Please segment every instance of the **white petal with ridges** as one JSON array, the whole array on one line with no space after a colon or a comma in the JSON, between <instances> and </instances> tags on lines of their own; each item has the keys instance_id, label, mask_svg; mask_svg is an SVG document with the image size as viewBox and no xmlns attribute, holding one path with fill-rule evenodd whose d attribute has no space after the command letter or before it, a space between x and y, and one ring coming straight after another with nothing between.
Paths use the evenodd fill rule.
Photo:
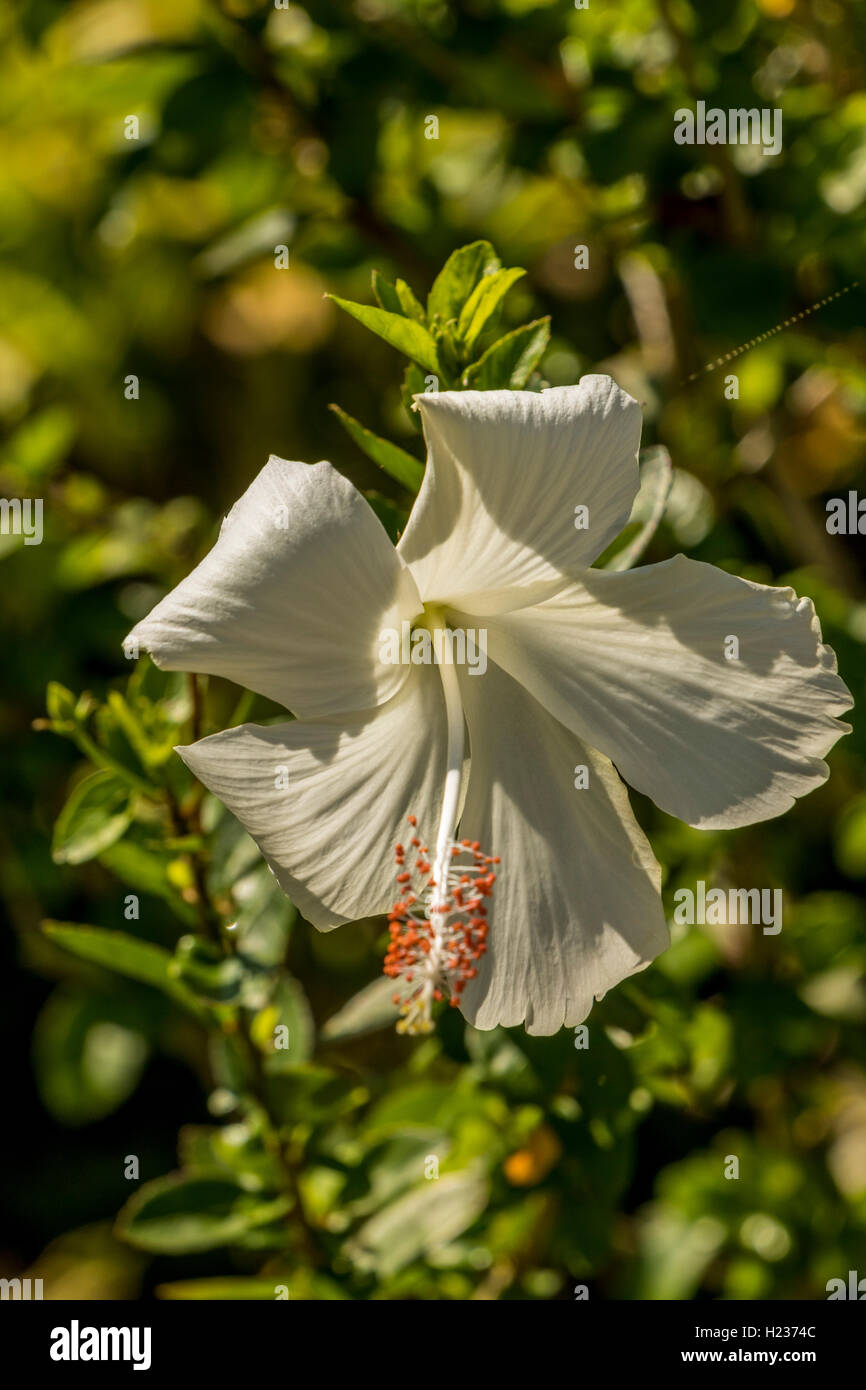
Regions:
<instances>
[{"instance_id":1,"label":"white petal with ridges","mask_svg":"<svg viewBox=\"0 0 866 1390\"><path fill-rule=\"evenodd\" d=\"M418 817L419 833L435 835L447 759L444 704L438 671L432 667L413 668L405 686L391 701L365 714L307 723L300 721L270 726L244 725L177 750L189 768L237 817L262 850L281 886L308 920L321 929L385 911L396 899L394 847L413 833L406 821L411 812Z\"/></svg>"},{"instance_id":2,"label":"white petal with ridges","mask_svg":"<svg viewBox=\"0 0 866 1390\"><path fill-rule=\"evenodd\" d=\"M470 738L471 770L459 835L479 840L484 850L502 858L491 901L486 955L481 958L479 976L466 989L460 1008L469 1021L481 1029L525 1023L528 1033L546 1035L584 1020L595 998L647 964L669 944L660 895L660 873L648 843L633 816L625 788L608 760L584 745L552 717L522 688L490 662L484 676L461 675ZM575 767L588 767L589 787L575 789Z\"/></svg>"},{"instance_id":3,"label":"white petal with ridges","mask_svg":"<svg viewBox=\"0 0 866 1390\"><path fill-rule=\"evenodd\" d=\"M374 706L393 696L406 678L406 666L380 662L379 632L388 627L400 632L401 620L413 618L422 609L416 587L373 511L353 486L324 461L313 466L272 458L228 514L216 543L206 557L130 634L161 668L221 675L271 698L305 719Z\"/></svg>"},{"instance_id":4,"label":"white petal with ridges","mask_svg":"<svg viewBox=\"0 0 866 1390\"><path fill-rule=\"evenodd\" d=\"M488 620L488 652L558 718L613 761L626 781L652 798L663 810L699 828L730 828L778 816L828 777L823 757L848 727L834 717L852 705L850 694L837 674L834 653L823 643L813 604L790 589L754 584L680 555L663 563L620 574L598 570L534 608ZM725 651L731 637L739 642L739 660L727 660Z\"/></svg>"},{"instance_id":5,"label":"white petal with ridges","mask_svg":"<svg viewBox=\"0 0 866 1390\"><path fill-rule=\"evenodd\" d=\"M424 481L398 549L412 569L424 601L450 604L481 614L526 604L590 564L626 524L638 487L637 453L641 428L640 407L608 377L588 376L575 386L548 389L540 393L513 391L431 393L417 398L429 449ZM588 529L575 528L575 507L588 507Z\"/></svg>"}]
</instances>

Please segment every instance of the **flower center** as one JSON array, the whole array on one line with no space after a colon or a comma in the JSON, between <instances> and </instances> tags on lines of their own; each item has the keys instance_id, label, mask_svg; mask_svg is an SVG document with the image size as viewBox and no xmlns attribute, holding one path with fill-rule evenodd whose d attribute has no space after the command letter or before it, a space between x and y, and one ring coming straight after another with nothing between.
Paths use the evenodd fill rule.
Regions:
<instances>
[{"instance_id":1,"label":"flower center","mask_svg":"<svg viewBox=\"0 0 866 1390\"><path fill-rule=\"evenodd\" d=\"M479 842L455 841L464 751L464 719L457 672L452 664L437 662L445 698L447 726L447 767L434 858L417 833L411 837L408 850L401 844L396 845L397 879L401 895L389 914L390 941L384 965L384 974L401 982L402 990L394 997L403 1015L397 1031L415 1033L432 1031L432 1004L448 995L453 1006L457 1006L466 983L477 974L477 962L486 950L487 910L484 899L490 896L496 876L494 866L500 859L482 853ZM443 613L425 607L425 619L432 629L445 626ZM410 814L409 823L417 832L417 818Z\"/></svg>"}]
</instances>

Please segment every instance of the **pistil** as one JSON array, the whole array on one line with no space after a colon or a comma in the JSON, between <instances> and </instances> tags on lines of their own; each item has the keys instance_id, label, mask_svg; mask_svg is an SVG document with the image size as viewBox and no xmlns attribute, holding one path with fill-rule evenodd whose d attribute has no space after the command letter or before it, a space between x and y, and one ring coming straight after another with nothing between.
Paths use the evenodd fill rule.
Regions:
<instances>
[{"instance_id":1,"label":"pistil","mask_svg":"<svg viewBox=\"0 0 866 1390\"><path fill-rule=\"evenodd\" d=\"M498 858L484 854L479 843L465 839L455 844L464 753L464 719L458 679L454 665L437 662L444 692L447 724L447 767L433 861L417 830L416 816L408 816L413 832L407 847L399 843L395 849L400 896L389 914L390 940L383 971L403 987L394 997L403 1015L397 1026L400 1032L421 1033L432 1031L432 1004L448 996L451 1005L457 1007L466 984L477 975L477 963L485 952L488 928L486 900L492 892Z\"/></svg>"}]
</instances>

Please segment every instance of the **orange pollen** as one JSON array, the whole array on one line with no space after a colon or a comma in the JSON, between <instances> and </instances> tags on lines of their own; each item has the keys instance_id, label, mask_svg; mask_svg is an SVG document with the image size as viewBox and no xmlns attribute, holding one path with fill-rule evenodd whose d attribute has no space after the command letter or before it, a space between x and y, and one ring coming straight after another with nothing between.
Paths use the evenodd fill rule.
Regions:
<instances>
[{"instance_id":1,"label":"orange pollen","mask_svg":"<svg viewBox=\"0 0 866 1390\"><path fill-rule=\"evenodd\" d=\"M400 843L394 848L400 897L388 913L390 938L383 967L385 974L403 988L393 996L402 1011L398 1032L421 1033L432 1031L432 1004L447 998L451 1006L457 1006L466 984L478 975L477 963L487 950L488 923L483 899L491 896L496 875L491 866L500 860L483 853L479 842L466 839L450 846L444 884L437 884L426 846L417 835L411 838L409 851ZM417 827L417 816L408 816L409 825Z\"/></svg>"}]
</instances>

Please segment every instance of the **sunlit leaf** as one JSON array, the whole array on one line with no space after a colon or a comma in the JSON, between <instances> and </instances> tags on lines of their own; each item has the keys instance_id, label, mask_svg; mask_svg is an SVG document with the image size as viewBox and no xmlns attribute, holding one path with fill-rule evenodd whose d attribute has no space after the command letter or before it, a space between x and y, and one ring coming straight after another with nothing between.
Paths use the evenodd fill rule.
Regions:
<instances>
[{"instance_id":1,"label":"sunlit leaf","mask_svg":"<svg viewBox=\"0 0 866 1390\"><path fill-rule=\"evenodd\" d=\"M335 414L351 437L365 453L387 473L414 494L420 486L424 473L424 467L422 463L404 450L386 440L378 437L336 405L332 404L329 408Z\"/></svg>"},{"instance_id":2,"label":"sunlit leaf","mask_svg":"<svg viewBox=\"0 0 866 1390\"><path fill-rule=\"evenodd\" d=\"M80 864L97 856L122 836L132 819L128 787L113 772L99 771L88 776L77 784L60 813L56 823L52 843L52 856L57 863Z\"/></svg>"},{"instance_id":3,"label":"sunlit leaf","mask_svg":"<svg viewBox=\"0 0 866 1390\"><path fill-rule=\"evenodd\" d=\"M166 899L176 917L191 925L198 920L195 908L182 898L169 876L171 866L176 857L161 847L154 847L152 840L142 833L137 834L138 827L132 826L124 836L99 855L100 862L122 881L139 891Z\"/></svg>"},{"instance_id":4,"label":"sunlit leaf","mask_svg":"<svg viewBox=\"0 0 866 1390\"><path fill-rule=\"evenodd\" d=\"M76 701L75 694L57 681L49 681L46 691L46 708L50 718L57 721L73 720L75 711Z\"/></svg>"},{"instance_id":5,"label":"sunlit leaf","mask_svg":"<svg viewBox=\"0 0 866 1390\"><path fill-rule=\"evenodd\" d=\"M237 956L225 956L214 944L192 935L185 935L178 943L175 954L167 967L169 976L191 993L207 1003L220 1004L234 1003L239 1000L244 982L244 965Z\"/></svg>"},{"instance_id":6,"label":"sunlit leaf","mask_svg":"<svg viewBox=\"0 0 866 1390\"><path fill-rule=\"evenodd\" d=\"M469 350L473 348L478 338L492 317L496 312L508 291L526 272L520 268L512 268L497 271L482 278L472 293L461 311L458 321L458 333Z\"/></svg>"},{"instance_id":7,"label":"sunlit leaf","mask_svg":"<svg viewBox=\"0 0 866 1390\"><path fill-rule=\"evenodd\" d=\"M292 1202L286 1197L252 1193L230 1180L179 1174L161 1178L145 1184L126 1204L117 1218L116 1230L121 1237L138 1248L152 1252L177 1254L208 1250L237 1243L249 1232L289 1212Z\"/></svg>"},{"instance_id":8,"label":"sunlit leaf","mask_svg":"<svg viewBox=\"0 0 866 1390\"><path fill-rule=\"evenodd\" d=\"M390 313L377 307L355 303L332 295L334 302L352 316L395 348L429 371L436 373L440 371L434 340L424 327L413 320Z\"/></svg>"},{"instance_id":9,"label":"sunlit leaf","mask_svg":"<svg viewBox=\"0 0 866 1390\"><path fill-rule=\"evenodd\" d=\"M159 1285L155 1292L160 1299L171 1300L220 1301L272 1301L277 1299L279 1285L287 1281L246 1277L221 1277L179 1281Z\"/></svg>"},{"instance_id":10,"label":"sunlit leaf","mask_svg":"<svg viewBox=\"0 0 866 1390\"><path fill-rule=\"evenodd\" d=\"M419 323L424 324L426 320L424 309L409 285L404 280L397 278L394 287L403 313L408 317Z\"/></svg>"},{"instance_id":11,"label":"sunlit leaf","mask_svg":"<svg viewBox=\"0 0 866 1390\"><path fill-rule=\"evenodd\" d=\"M280 1186L281 1172L277 1156L265 1142L261 1126L257 1126L252 1119L234 1121L220 1128L201 1126L184 1126L179 1135L178 1147L179 1157L184 1170L197 1175L226 1176L241 1183L247 1190L263 1189L272 1191Z\"/></svg>"},{"instance_id":12,"label":"sunlit leaf","mask_svg":"<svg viewBox=\"0 0 866 1390\"><path fill-rule=\"evenodd\" d=\"M197 1014L201 1012L194 996L171 975L170 967L173 957L164 948L120 932L96 927L49 921L42 923L42 931L47 938L79 958L160 989Z\"/></svg>"},{"instance_id":13,"label":"sunlit leaf","mask_svg":"<svg viewBox=\"0 0 866 1390\"><path fill-rule=\"evenodd\" d=\"M353 1079L327 1067L307 1063L303 1065L285 1065L276 1073L267 1077L268 1091L282 1123L290 1124L303 1123L321 1124L351 1112L366 1101L366 1092Z\"/></svg>"},{"instance_id":14,"label":"sunlit leaf","mask_svg":"<svg viewBox=\"0 0 866 1390\"><path fill-rule=\"evenodd\" d=\"M277 966L284 960L291 926L297 915L296 910L266 865L260 864L233 884L233 896L237 912L234 930L238 949L244 957L263 966ZM258 858L257 847L251 842Z\"/></svg>"},{"instance_id":15,"label":"sunlit leaf","mask_svg":"<svg viewBox=\"0 0 866 1390\"><path fill-rule=\"evenodd\" d=\"M375 296L380 308L388 312L399 316L405 313L395 286L385 279L375 268L372 273L372 286Z\"/></svg>"},{"instance_id":16,"label":"sunlit leaf","mask_svg":"<svg viewBox=\"0 0 866 1390\"><path fill-rule=\"evenodd\" d=\"M251 1035L254 1042L266 1056L266 1064L268 1072L275 1073L308 1060L313 1052L315 1036L312 1013L300 983L284 973L280 978L268 1004L256 1014L251 1027Z\"/></svg>"},{"instance_id":17,"label":"sunlit leaf","mask_svg":"<svg viewBox=\"0 0 866 1390\"><path fill-rule=\"evenodd\" d=\"M62 988L52 994L41 1011L35 1027L33 1042L35 1075L43 1102L56 1118L67 1124L85 1124L108 1115L126 1100L138 1084L149 1050L147 1038L136 1028L119 1003L75 989Z\"/></svg>"},{"instance_id":18,"label":"sunlit leaf","mask_svg":"<svg viewBox=\"0 0 866 1390\"><path fill-rule=\"evenodd\" d=\"M374 1271L381 1277L388 1277L422 1256L443 1248L470 1227L485 1208L489 1187L485 1179L471 1173L454 1173L428 1181L388 1205L367 1221L346 1244L345 1253L359 1269Z\"/></svg>"},{"instance_id":19,"label":"sunlit leaf","mask_svg":"<svg viewBox=\"0 0 866 1390\"><path fill-rule=\"evenodd\" d=\"M478 360L464 372L463 384L466 388L476 390L509 389L524 389L544 353L550 339L550 318L546 317L517 328L490 346Z\"/></svg>"},{"instance_id":20,"label":"sunlit leaf","mask_svg":"<svg viewBox=\"0 0 866 1390\"><path fill-rule=\"evenodd\" d=\"M366 986L349 1000L345 1005L324 1024L321 1034L323 1041L336 1042L363 1035L392 1025L399 1016L399 1008L393 1001L395 990L394 981L383 976Z\"/></svg>"},{"instance_id":21,"label":"sunlit leaf","mask_svg":"<svg viewBox=\"0 0 866 1390\"><path fill-rule=\"evenodd\" d=\"M449 256L434 282L428 297L427 308L429 318L439 315L443 323L457 318L465 303L482 277L493 273L500 268L501 263L492 245L488 241L480 240L457 249Z\"/></svg>"},{"instance_id":22,"label":"sunlit leaf","mask_svg":"<svg viewBox=\"0 0 866 1390\"><path fill-rule=\"evenodd\" d=\"M186 1280L158 1285L155 1292L160 1299L209 1301L217 1300L234 1301L279 1301L284 1299L306 1301L335 1301L348 1299L349 1295L332 1279L318 1271L301 1268L285 1272L277 1269L270 1278L234 1276Z\"/></svg>"}]
</instances>

